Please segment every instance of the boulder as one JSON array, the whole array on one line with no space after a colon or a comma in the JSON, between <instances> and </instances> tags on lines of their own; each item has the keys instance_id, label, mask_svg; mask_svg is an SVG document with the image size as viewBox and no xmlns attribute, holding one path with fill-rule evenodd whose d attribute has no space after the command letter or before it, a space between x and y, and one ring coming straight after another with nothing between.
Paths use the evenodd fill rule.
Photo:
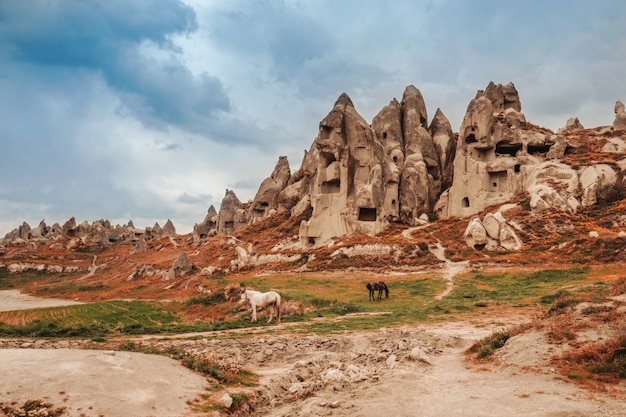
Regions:
<instances>
[{"instance_id":1,"label":"boulder","mask_svg":"<svg viewBox=\"0 0 626 417\"><path fill-rule=\"evenodd\" d=\"M582 191L581 203L583 207L589 207L594 205L599 201L611 201L615 199L616 193L615 187L617 179L616 172L608 165L602 164L590 166L585 168L580 176L580 184Z\"/></svg>"},{"instance_id":2,"label":"boulder","mask_svg":"<svg viewBox=\"0 0 626 417\"><path fill-rule=\"evenodd\" d=\"M173 276L177 278L185 275L193 269L193 265L186 252L182 252L177 258L169 272L173 272Z\"/></svg>"},{"instance_id":3,"label":"boulder","mask_svg":"<svg viewBox=\"0 0 626 417\"><path fill-rule=\"evenodd\" d=\"M487 213L482 221L477 217L472 218L469 223L463 236L463 238L467 246L476 249L481 249L486 248L490 250L498 250L503 248L507 250L519 250L522 246L522 242L514 231L508 224L502 213L499 211L495 213Z\"/></svg>"},{"instance_id":4,"label":"boulder","mask_svg":"<svg viewBox=\"0 0 626 417\"><path fill-rule=\"evenodd\" d=\"M505 224L500 228L500 233L498 238L499 244L501 247L507 250L520 250L522 247L522 241L517 235L511 227Z\"/></svg>"},{"instance_id":5,"label":"boulder","mask_svg":"<svg viewBox=\"0 0 626 417\"><path fill-rule=\"evenodd\" d=\"M488 242L487 231L478 217L473 217L469 223L463 235L463 239L468 247L476 249L481 249L485 247Z\"/></svg>"},{"instance_id":6,"label":"boulder","mask_svg":"<svg viewBox=\"0 0 626 417\"><path fill-rule=\"evenodd\" d=\"M494 214L489 213L484 216L482 223L488 236L493 239L499 240L501 228L505 223L504 219L499 211Z\"/></svg>"},{"instance_id":7,"label":"boulder","mask_svg":"<svg viewBox=\"0 0 626 417\"><path fill-rule=\"evenodd\" d=\"M531 170L525 183L525 190L530 196L530 206L533 211L540 212L551 207L567 212L576 212L580 204L576 198L576 193L578 189L579 183L577 172L568 165L554 161L546 161L537 165Z\"/></svg>"},{"instance_id":8,"label":"boulder","mask_svg":"<svg viewBox=\"0 0 626 417\"><path fill-rule=\"evenodd\" d=\"M408 356L410 360L423 362L429 365L430 365L434 364L432 362L425 352L419 347L415 347L410 351L409 356Z\"/></svg>"}]
</instances>

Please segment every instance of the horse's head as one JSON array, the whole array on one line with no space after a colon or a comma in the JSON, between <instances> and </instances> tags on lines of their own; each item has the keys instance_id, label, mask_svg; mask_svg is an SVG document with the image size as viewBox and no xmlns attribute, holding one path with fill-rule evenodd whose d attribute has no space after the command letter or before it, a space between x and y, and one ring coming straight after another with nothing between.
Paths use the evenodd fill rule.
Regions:
<instances>
[{"instance_id":1,"label":"horse's head","mask_svg":"<svg viewBox=\"0 0 626 417\"><path fill-rule=\"evenodd\" d=\"M246 289L242 287L241 290L241 297L240 301L243 302L245 302L247 298Z\"/></svg>"}]
</instances>

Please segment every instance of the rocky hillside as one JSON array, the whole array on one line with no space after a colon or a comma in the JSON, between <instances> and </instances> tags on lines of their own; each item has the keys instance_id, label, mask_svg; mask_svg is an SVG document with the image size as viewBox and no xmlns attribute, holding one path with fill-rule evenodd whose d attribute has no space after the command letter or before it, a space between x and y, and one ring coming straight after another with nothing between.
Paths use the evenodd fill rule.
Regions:
<instances>
[{"instance_id":1,"label":"rocky hillside","mask_svg":"<svg viewBox=\"0 0 626 417\"><path fill-rule=\"evenodd\" d=\"M616 102L614 126L585 129L575 117L555 133L526 121L515 85L490 84L470 102L459 133L455 133L440 109L429 123L424 100L418 88L407 86L400 103L395 98L368 123L359 115L349 97L343 93L320 124L319 132L299 169L292 174L286 157L280 157L272 174L262 182L253 201L241 204L233 190L227 190L218 213L213 206L191 234L179 235L171 221L142 230L131 223L114 226L107 220L78 223L72 218L62 225L47 226L43 220L36 228L24 223L0 240L0 268L10 273L33 271L73 277L98 276L118 297L128 293L149 297L156 291L166 289L180 296L202 290L204 276L276 270L323 270L349 267L404 270L443 263L432 250L440 244L448 260L517 264L546 263L582 263L623 261L626 242L626 220L623 188L626 142L626 116L622 102Z\"/></svg>"}]
</instances>

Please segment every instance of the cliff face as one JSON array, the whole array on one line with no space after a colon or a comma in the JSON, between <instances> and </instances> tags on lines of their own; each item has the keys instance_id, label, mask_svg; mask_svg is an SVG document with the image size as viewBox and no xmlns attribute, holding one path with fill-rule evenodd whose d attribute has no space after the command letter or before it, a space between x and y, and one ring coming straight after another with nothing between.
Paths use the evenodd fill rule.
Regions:
<instances>
[{"instance_id":1,"label":"cliff face","mask_svg":"<svg viewBox=\"0 0 626 417\"><path fill-rule=\"evenodd\" d=\"M300 225L300 239L302 245L320 245L335 237L358 233L377 234L391 222L401 222L411 226L417 224L431 213L440 194L452 181L452 163L455 150L455 139L446 117L439 110L429 129L427 122L426 106L419 90L412 85L405 90L401 104L395 98L375 117L370 126L357 112L351 100L345 93L340 96L327 116L320 122L318 134L305 156L301 167L289 180L279 195L279 207L291 209L294 216L312 208L312 216ZM258 207L259 202L255 199L251 205ZM265 188L266 180L258 192Z\"/></svg>"}]
</instances>

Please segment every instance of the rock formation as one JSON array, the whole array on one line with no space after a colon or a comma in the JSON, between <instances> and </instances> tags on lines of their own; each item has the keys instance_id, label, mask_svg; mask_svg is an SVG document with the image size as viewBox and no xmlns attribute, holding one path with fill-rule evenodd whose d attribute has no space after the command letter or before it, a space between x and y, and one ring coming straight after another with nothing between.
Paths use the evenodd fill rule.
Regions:
<instances>
[{"instance_id":1,"label":"rock formation","mask_svg":"<svg viewBox=\"0 0 626 417\"><path fill-rule=\"evenodd\" d=\"M491 206L501 205L522 194L528 194L531 209L536 212L552 209L570 212L602 202L608 202L620 197L626 164L616 157L614 162L600 158L568 164L568 155L575 153L582 140L594 140L602 133L602 153L623 153L626 149L626 137L613 133L610 128L585 130L578 118L572 118L556 134L526 121L518 93L513 83L504 85L490 82L485 90L479 90L469 104L458 133L454 133L444 113L438 108L429 126L425 102L420 91L410 84L404 91L401 102L394 98L368 124L358 112L347 94L341 94L326 117L319 124L319 130L309 150L305 152L300 168L292 174L286 157L281 156L270 176L262 181L253 200L245 204L240 202L234 191L227 189L218 213L212 205L202 223L194 225L193 242L199 245L214 234L230 234L277 211L288 212L300 221L299 246L323 246L334 238L358 233L372 235L381 231L392 221L413 227L435 217L472 217ZM139 252L149 240L177 236L175 227L169 219L162 229L157 222L152 228L137 229L130 220L127 225L113 227L105 220L79 223L72 217L61 226L47 226L44 221L32 229L26 222L5 236L1 243L32 244L62 237L71 238L70 247L133 243ZM520 244L512 229L496 215L470 222L465 239L470 247L493 245L506 248L516 248ZM622 102L616 101L613 131L626 131L626 113Z\"/></svg>"},{"instance_id":2,"label":"rock formation","mask_svg":"<svg viewBox=\"0 0 626 417\"><path fill-rule=\"evenodd\" d=\"M441 195L436 207L437 214L442 217L466 217L477 213L492 205L505 203L513 197L524 191L524 181L530 168L540 162L539 155L545 155L556 140L556 135L549 135L528 125L521 110L521 104L516 90L512 82L504 86L490 83L485 91L479 90L476 96L470 103L460 129L454 161L454 177L452 186Z\"/></svg>"},{"instance_id":3,"label":"rock formation","mask_svg":"<svg viewBox=\"0 0 626 417\"><path fill-rule=\"evenodd\" d=\"M613 123L613 129L617 131L626 130L626 114L624 104L618 100L615 104L614 109L615 115L615 119Z\"/></svg>"},{"instance_id":4,"label":"rock formation","mask_svg":"<svg viewBox=\"0 0 626 417\"><path fill-rule=\"evenodd\" d=\"M223 199L220 206L217 228L217 232L221 234L229 234L247 225L247 217L245 207L239 200L233 190L226 189L225 197Z\"/></svg>"},{"instance_id":5,"label":"rock formation","mask_svg":"<svg viewBox=\"0 0 626 417\"><path fill-rule=\"evenodd\" d=\"M161 232L163 236L176 237L177 235L175 227L170 219L168 219L163 227Z\"/></svg>"},{"instance_id":6,"label":"rock formation","mask_svg":"<svg viewBox=\"0 0 626 417\"><path fill-rule=\"evenodd\" d=\"M339 97L330 113L321 121L318 135L314 142L312 149L318 155L316 171L311 178L311 183L308 194L308 200L313 209L312 217L300 225L300 237L303 243L312 244L323 243L334 237L355 233L373 234L382 230L386 224L384 200L386 181L383 165L387 157L381 144L368 124L356 111L350 98L344 93Z\"/></svg>"},{"instance_id":7,"label":"rock formation","mask_svg":"<svg viewBox=\"0 0 626 417\"><path fill-rule=\"evenodd\" d=\"M288 161L286 156L281 156L275 168L270 177L266 178L261 184L258 191L249 208L248 219L253 222L258 219L265 217L272 211L279 207L279 194L287 185L291 175Z\"/></svg>"},{"instance_id":8,"label":"rock formation","mask_svg":"<svg viewBox=\"0 0 626 417\"><path fill-rule=\"evenodd\" d=\"M186 252L182 252L178 257L171 268L167 272L163 278L167 280L177 278L184 276L188 273L193 269L193 265Z\"/></svg>"},{"instance_id":9,"label":"rock formation","mask_svg":"<svg viewBox=\"0 0 626 417\"><path fill-rule=\"evenodd\" d=\"M501 212L486 214L482 221L477 217L473 217L470 221L463 235L463 239L468 247L476 249L481 249L485 248L491 250L505 249L506 250L520 250L523 244L513 229L508 224Z\"/></svg>"},{"instance_id":10,"label":"rock formation","mask_svg":"<svg viewBox=\"0 0 626 417\"><path fill-rule=\"evenodd\" d=\"M71 247L83 246L88 247L100 247L112 244L136 244L140 239L144 241L161 238L162 232L157 222L154 227L143 229L135 228L131 219L126 225L111 226L110 221L103 219L97 220L89 224L86 220L77 225L76 218L72 217L61 226L57 223L48 227L43 219L37 227L31 229L26 221L20 226L7 234L0 240L1 244L18 244L25 241L45 243L62 237L71 238L72 242L67 244ZM176 236L175 228L170 220L169 222L166 235Z\"/></svg>"},{"instance_id":11,"label":"rock formation","mask_svg":"<svg viewBox=\"0 0 626 417\"><path fill-rule=\"evenodd\" d=\"M565 126L559 129L557 133L561 134L567 132L579 130L583 130L585 128L584 127L577 117L573 117L569 119L568 119Z\"/></svg>"},{"instance_id":12,"label":"rock formation","mask_svg":"<svg viewBox=\"0 0 626 417\"><path fill-rule=\"evenodd\" d=\"M349 97L344 93L339 97L330 113L321 121L318 134L310 150L306 152L300 169L290 179L279 195L279 203L290 201L284 206L291 209L292 215L300 215L312 207L312 216L302 223L300 230L301 243L307 245L320 245L335 237L355 233L376 234L390 222L400 221L412 226L420 222L419 218L431 214L440 192L452 183L453 162L457 142L447 119L439 109L429 128L425 103L419 90L412 85L405 89L401 103L394 99L375 116L370 126L358 113Z\"/></svg>"},{"instance_id":13,"label":"rock formation","mask_svg":"<svg viewBox=\"0 0 626 417\"><path fill-rule=\"evenodd\" d=\"M217 234L218 214L216 210L212 204L208 210L207 214L202 222L194 225L193 236L194 243L197 244L203 239L207 237L213 236Z\"/></svg>"}]
</instances>

